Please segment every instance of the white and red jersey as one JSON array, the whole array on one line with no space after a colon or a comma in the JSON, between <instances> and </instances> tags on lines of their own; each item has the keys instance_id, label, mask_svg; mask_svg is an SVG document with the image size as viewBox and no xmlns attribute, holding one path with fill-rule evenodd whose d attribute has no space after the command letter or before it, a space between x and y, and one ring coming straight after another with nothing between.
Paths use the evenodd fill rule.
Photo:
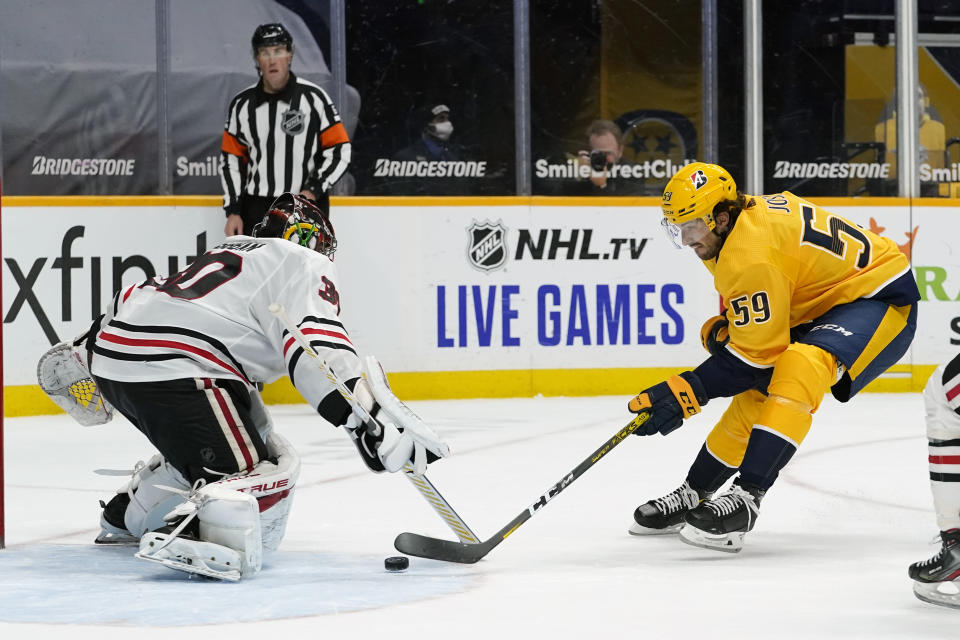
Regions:
<instances>
[{"instance_id":1,"label":"white and red jersey","mask_svg":"<svg viewBox=\"0 0 960 640\"><path fill-rule=\"evenodd\" d=\"M960 353L947 363L936 368L925 386L923 393L926 412L927 431L930 439L949 442L956 450L952 456L960 461ZM953 473L957 474L957 481L960 482L960 462L957 462Z\"/></svg>"},{"instance_id":2,"label":"white and red jersey","mask_svg":"<svg viewBox=\"0 0 960 640\"><path fill-rule=\"evenodd\" d=\"M943 388L943 393L948 407L956 413L960 415L960 353L944 366L940 379Z\"/></svg>"},{"instance_id":3,"label":"white and red jersey","mask_svg":"<svg viewBox=\"0 0 960 640\"><path fill-rule=\"evenodd\" d=\"M316 408L335 388L268 308L274 301L284 306L288 315L342 381L360 377L362 364L344 326L338 320L340 304L335 265L328 257L284 239L234 236L211 249L182 271L166 278L157 277L119 291L102 321L93 344L91 370L96 376L123 382L157 381L184 378L226 378L240 381L252 387L256 382L271 382L286 374L307 401Z\"/></svg>"}]
</instances>

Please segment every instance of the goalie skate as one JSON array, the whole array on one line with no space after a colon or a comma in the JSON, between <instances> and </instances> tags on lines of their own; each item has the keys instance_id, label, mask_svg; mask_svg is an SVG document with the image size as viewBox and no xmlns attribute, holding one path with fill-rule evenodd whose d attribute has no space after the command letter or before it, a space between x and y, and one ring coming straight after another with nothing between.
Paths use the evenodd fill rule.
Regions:
<instances>
[{"instance_id":1,"label":"goalie skate","mask_svg":"<svg viewBox=\"0 0 960 640\"><path fill-rule=\"evenodd\" d=\"M218 544L177 537L170 542L170 534L155 532L145 534L140 543L140 550L135 557L157 563L172 569L216 579L235 582L241 579L242 558L239 552Z\"/></svg>"},{"instance_id":2,"label":"goalie skate","mask_svg":"<svg viewBox=\"0 0 960 640\"><path fill-rule=\"evenodd\" d=\"M138 545L139 539L127 530L116 527L111 524L101 515L100 524L101 530L95 539L93 543L100 545L129 546Z\"/></svg>"}]
</instances>

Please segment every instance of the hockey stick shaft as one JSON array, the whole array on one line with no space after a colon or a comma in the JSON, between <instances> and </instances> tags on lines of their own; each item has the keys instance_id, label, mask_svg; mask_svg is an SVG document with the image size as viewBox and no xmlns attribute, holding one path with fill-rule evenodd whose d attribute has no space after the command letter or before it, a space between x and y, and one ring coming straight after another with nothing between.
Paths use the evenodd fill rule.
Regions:
<instances>
[{"instance_id":1,"label":"hockey stick shaft","mask_svg":"<svg viewBox=\"0 0 960 640\"><path fill-rule=\"evenodd\" d=\"M286 313L284 306L275 302L268 305L268 310L278 319L288 332L300 345L305 353L311 357L327 378L362 421L372 436L379 436L379 426L370 414L356 399L353 393L335 373L326 362L314 349L298 326L294 324Z\"/></svg>"},{"instance_id":2,"label":"hockey stick shaft","mask_svg":"<svg viewBox=\"0 0 960 640\"><path fill-rule=\"evenodd\" d=\"M545 492L532 504L519 514L492 537L477 544L465 544L452 541L434 538L408 532L399 534L395 540L395 548L402 553L442 561L469 564L477 562L536 514L561 492L569 486L628 436L633 433L649 419L650 414L646 412L638 415L629 423L610 438L600 447Z\"/></svg>"},{"instance_id":3,"label":"hockey stick shaft","mask_svg":"<svg viewBox=\"0 0 960 640\"><path fill-rule=\"evenodd\" d=\"M368 431L374 436L379 436L380 425L360 403L352 392L314 349L298 326L293 323L280 303L273 302L267 308L278 320L303 349L305 353L311 357L327 378L362 421ZM463 543L470 544L478 543L479 539L425 475L416 475L411 464L407 463L403 468L404 475Z\"/></svg>"}]
</instances>

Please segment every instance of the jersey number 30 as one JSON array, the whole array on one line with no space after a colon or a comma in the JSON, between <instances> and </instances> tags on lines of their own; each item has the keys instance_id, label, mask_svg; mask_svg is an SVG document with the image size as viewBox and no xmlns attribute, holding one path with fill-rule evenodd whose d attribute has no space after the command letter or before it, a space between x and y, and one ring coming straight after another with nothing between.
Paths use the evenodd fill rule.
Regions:
<instances>
[{"instance_id":1,"label":"jersey number 30","mask_svg":"<svg viewBox=\"0 0 960 640\"><path fill-rule=\"evenodd\" d=\"M157 289L173 297L191 300L203 297L221 285L235 278L241 272L242 258L239 254L224 252L208 253L200 256L184 269L170 277L160 284L153 283Z\"/></svg>"}]
</instances>

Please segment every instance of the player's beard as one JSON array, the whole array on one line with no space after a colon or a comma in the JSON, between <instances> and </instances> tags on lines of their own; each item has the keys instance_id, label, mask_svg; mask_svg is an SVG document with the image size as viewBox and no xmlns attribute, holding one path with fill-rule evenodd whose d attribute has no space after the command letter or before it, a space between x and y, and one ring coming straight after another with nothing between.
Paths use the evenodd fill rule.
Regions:
<instances>
[{"instance_id":1,"label":"player's beard","mask_svg":"<svg viewBox=\"0 0 960 640\"><path fill-rule=\"evenodd\" d=\"M715 259L719 254L722 247L724 238L714 230L711 230L708 235L704 235L704 239L708 238L712 240L717 239L716 243L707 244L700 242L695 243L697 246L690 245L700 259L706 261Z\"/></svg>"}]
</instances>

